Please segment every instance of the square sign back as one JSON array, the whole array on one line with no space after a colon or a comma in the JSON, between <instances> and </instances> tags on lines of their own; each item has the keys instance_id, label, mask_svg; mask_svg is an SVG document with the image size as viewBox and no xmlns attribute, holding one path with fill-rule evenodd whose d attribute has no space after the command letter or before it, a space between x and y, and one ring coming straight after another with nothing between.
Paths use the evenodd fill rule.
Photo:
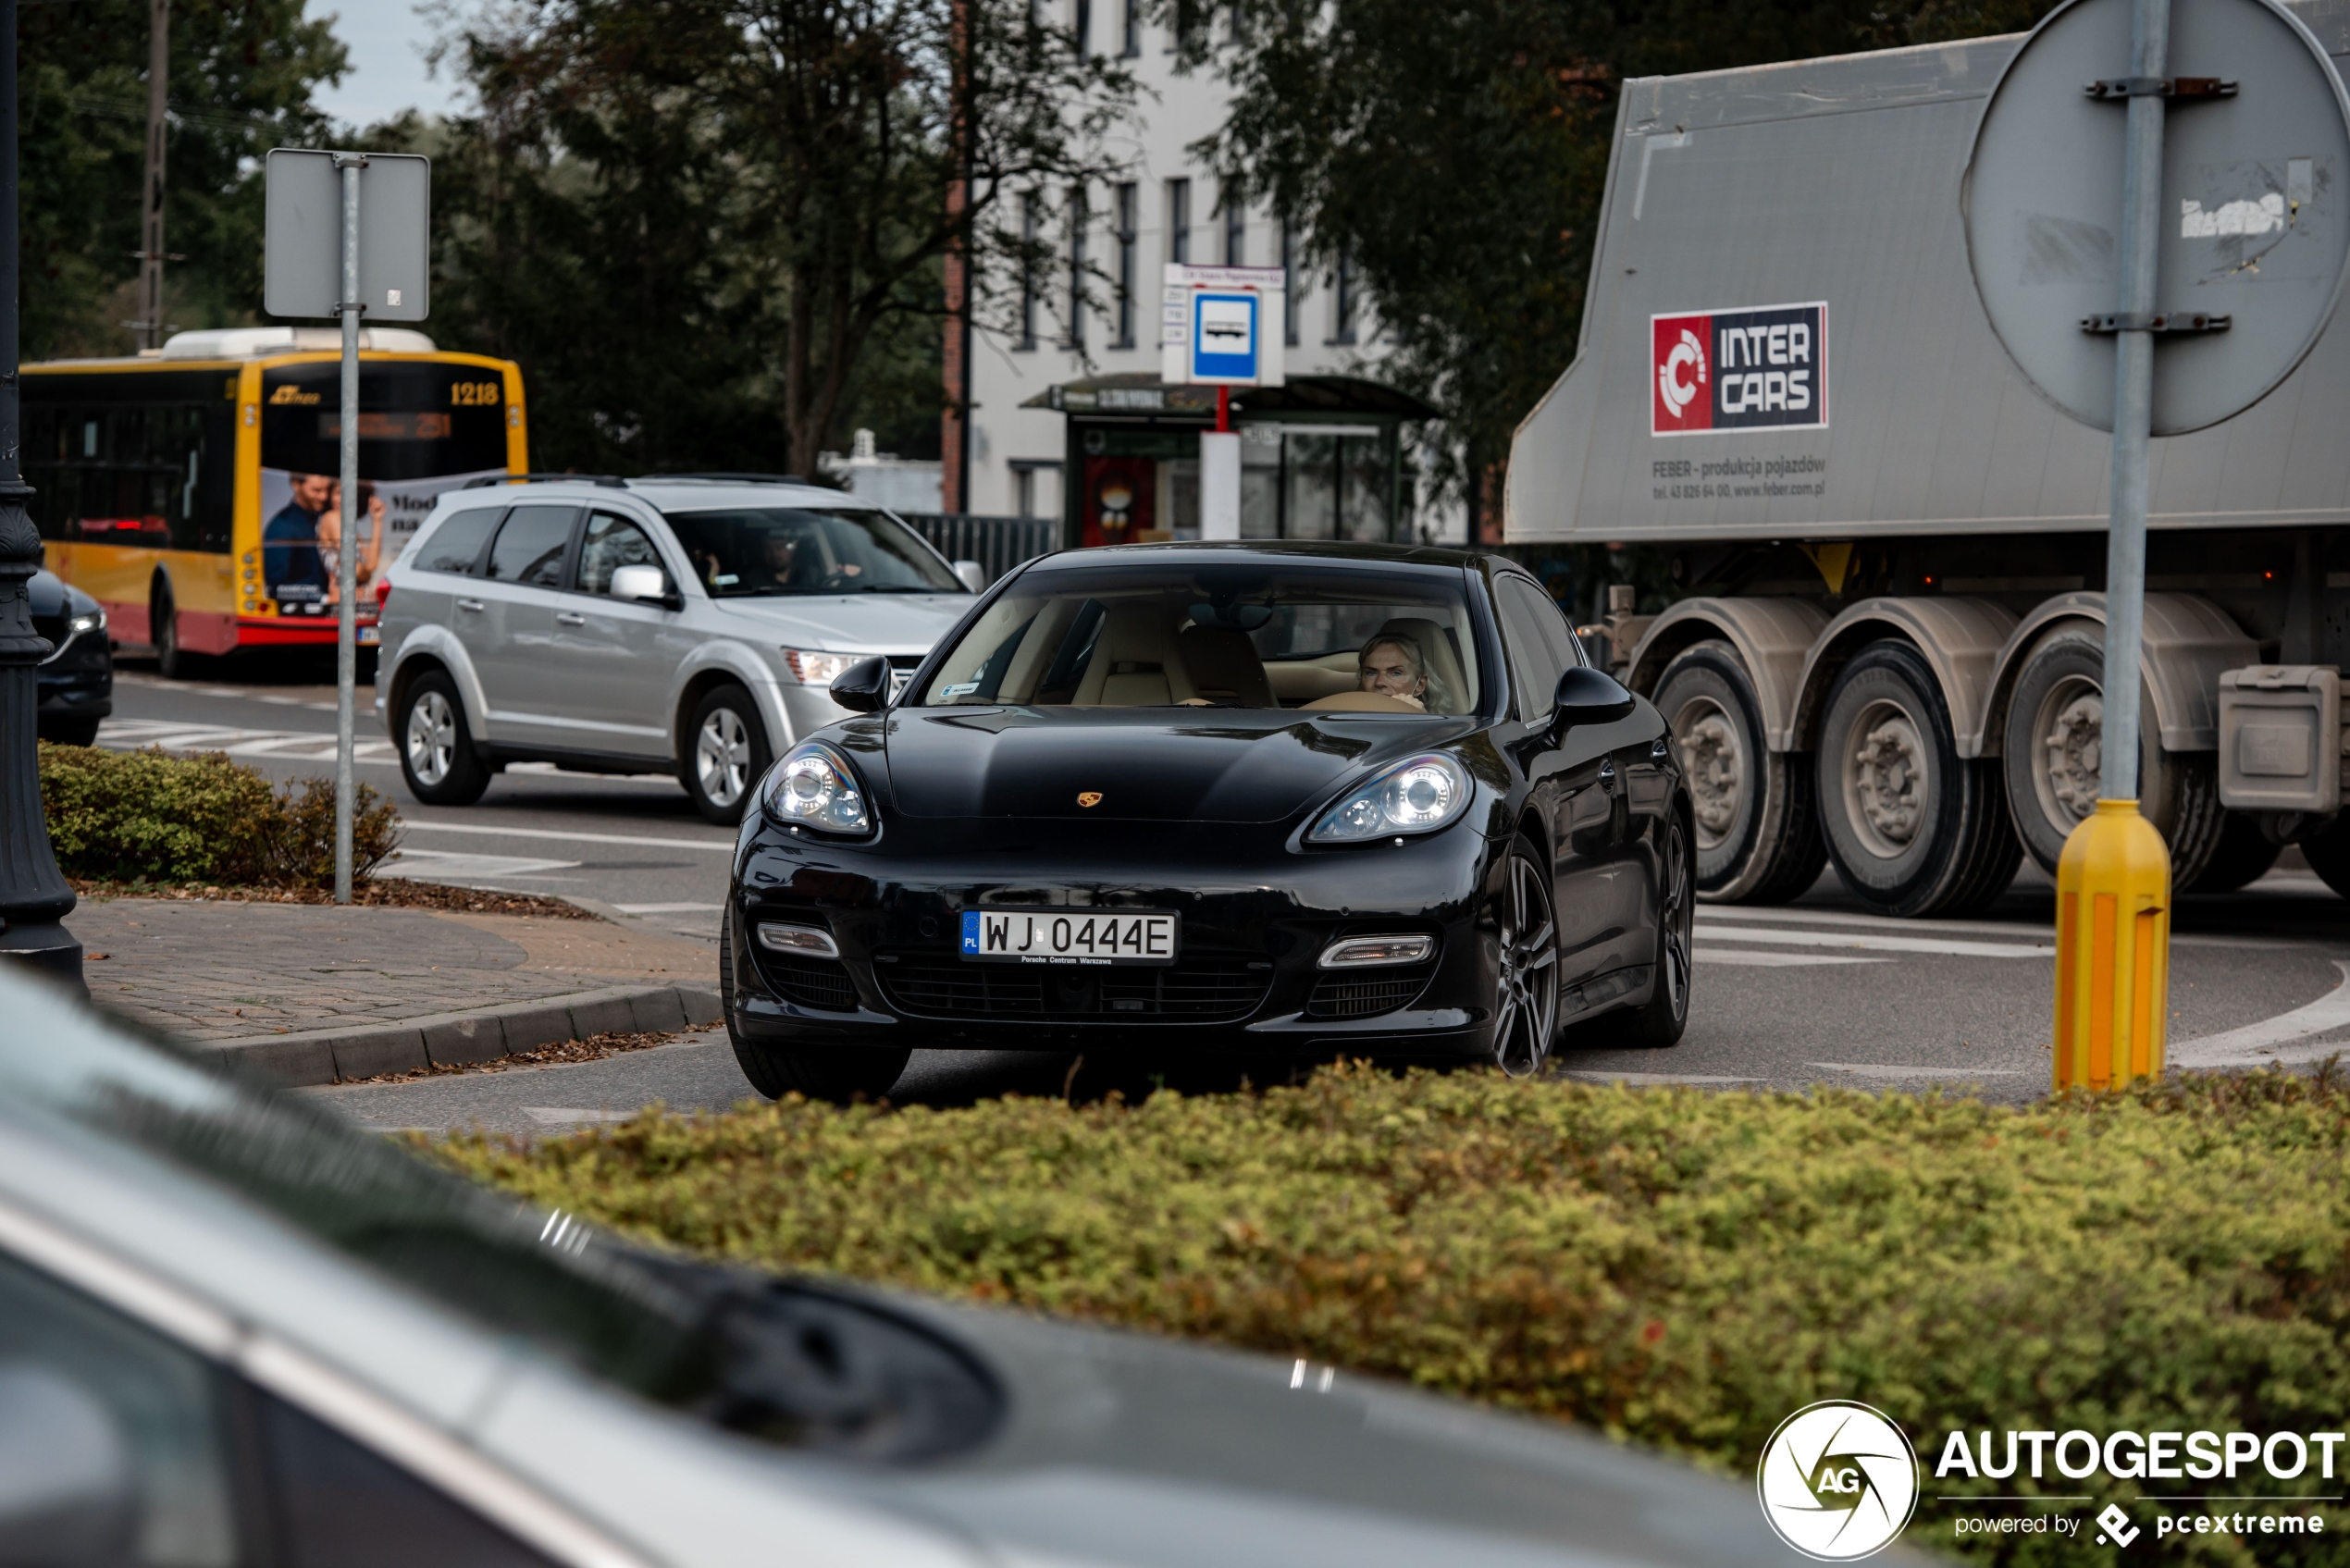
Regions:
<instances>
[{"instance_id":1,"label":"square sign back","mask_svg":"<svg viewBox=\"0 0 2350 1568\"><path fill-rule=\"evenodd\" d=\"M1827 306L1822 302L1651 316L1651 435L1665 436L1750 428L1824 428L1828 426Z\"/></svg>"}]
</instances>

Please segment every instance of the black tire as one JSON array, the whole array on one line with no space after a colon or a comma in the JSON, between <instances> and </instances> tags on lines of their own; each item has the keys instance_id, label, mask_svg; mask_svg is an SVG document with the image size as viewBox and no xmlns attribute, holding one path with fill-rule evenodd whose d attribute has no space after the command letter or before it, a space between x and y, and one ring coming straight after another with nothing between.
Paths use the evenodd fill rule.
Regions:
<instances>
[{"instance_id":1,"label":"black tire","mask_svg":"<svg viewBox=\"0 0 2350 1568\"><path fill-rule=\"evenodd\" d=\"M1921 651L1908 642L1887 639L1864 646L1843 666L1831 688L1820 731L1816 781L1829 856L1849 890L1880 914L1907 917L1978 908L2010 882L2022 854L2006 809L1997 761L1959 758L1950 716L1937 682Z\"/></svg>"},{"instance_id":2,"label":"black tire","mask_svg":"<svg viewBox=\"0 0 2350 1568\"><path fill-rule=\"evenodd\" d=\"M1557 1040L1560 1021L1560 989L1554 895L1550 861L1525 834L1519 833L1503 858L1501 883L1490 906L1490 918L1495 945L1492 1055L1493 1063L1510 1077L1529 1077L1540 1071Z\"/></svg>"},{"instance_id":3,"label":"black tire","mask_svg":"<svg viewBox=\"0 0 2350 1568\"><path fill-rule=\"evenodd\" d=\"M149 638L155 654L158 674L166 679L187 679L194 677L194 659L181 646L177 621L176 603L168 577L159 572L152 583L149 610Z\"/></svg>"},{"instance_id":4,"label":"black tire","mask_svg":"<svg viewBox=\"0 0 2350 1568\"><path fill-rule=\"evenodd\" d=\"M705 694L694 709L681 741L678 776L699 813L713 824L736 825L773 759L764 723L749 693L739 685L724 684Z\"/></svg>"},{"instance_id":5,"label":"black tire","mask_svg":"<svg viewBox=\"0 0 2350 1568\"><path fill-rule=\"evenodd\" d=\"M1694 895L1692 857L1688 843L1692 832L1677 811L1670 820L1659 854L1659 932L1655 979L1648 1003L1605 1017L1595 1032L1604 1034L1608 1044L1638 1048L1666 1048L1679 1043L1688 1023L1693 973Z\"/></svg>"},{"instance_id":6,"label":"black tire","mask_svg":"<svg viewBox=\"0 0 2350 1568\"><path fill-rule=\"evenodd\" d=\"M86 747L94 745L102 721L95 717L67 716L39 719L37 722L38 739L55 744Z\"/></svg>"},{"instance_id":7,"label":"black tire","mask_svg":"<svg viewBox=\"0 0 2350 1568\"><path fill-rule=\"evenodd\" d=\"M394 718L393 737L405 784L416 799L428 805L464 806L477 801L487 789L491 775L471 739L463 703L448 673L435 668L417 674L404 688Z\"/></svg>"},{"instance_id":8,"label":"black tire","mask_svg":"<svg viewBox=\"0 0 2350 1568\"><path fill-rule=\"evenodd\" d=\"M2091 753L2101 736L2103 631L2095 625L2067 624L2044 636L2024 658L2010 701L2003 736L2003 787L2022 846L2052 877L2067 836L2093 807L2097 792L2097 769ZM2140 813L2163 835L2171 856L2173 888L2195 888L2220 845L2227 816L2219 800L2214 754L2164 751L2159 746L2150 693L2141 692Z\"/></svg>"},{"instance_id":9,"label":"black tire","mask_svg":"<svg viewBox=\"0 0 2350 1568\"><path fill-rule=\"evenodd\" d=\"M795 1048L749 1040L737 1028L734 957L735 916L731 906L722 916L720 978L722 1005L730 1043L745 1078L759 1093L772 1100L797 1092L811 1099L844 1102L861 1096L879 1100L895 1085L911 1056L910 1047L881 1049L839 1046L818 1049Z\"/></svg>"},{"instance_id":10,"label":"black tire","mask_svg":"<svg viewBox=\"0 0 2350 1568\"><path fill-rule=\"evenodd\" d=\"M2299 842L2298 846L2312 870L2338 895L2350 899L2350 811L2345 811L2322 832Z\"/></svg>"},{"instance_id":11,"label":"black tire","mask_svg":"<svg viewBox=\"0 0 2350 1568\"><path fill-rule=\"evenodd\" d=\"M1694 817L1694 884L1699 896L1713 902L1775 903L1797 897L1816 881L1827 856L1819 830L1812 772L1801 755L1768 751L1760 704L1751 678L1732 645L1711 639L1686 649L1668 665L1656 689L1654 703L1666 721L1690 779L1698 816Z\"/></svg>"},{"instance_id":12,"label":"black tire","mask_svg":"<svg viewBox=\"0 0 2350 1568\"><path fill-rule=\"evenodd\" d=\"M2282 846L2269 839L2250 815L2230 810L2224 814L2219 839L2200 875L2183 891L2199 894L2219 894L2239 890L2269 872L2282 853Z\"/></svg>"}]
</instances>

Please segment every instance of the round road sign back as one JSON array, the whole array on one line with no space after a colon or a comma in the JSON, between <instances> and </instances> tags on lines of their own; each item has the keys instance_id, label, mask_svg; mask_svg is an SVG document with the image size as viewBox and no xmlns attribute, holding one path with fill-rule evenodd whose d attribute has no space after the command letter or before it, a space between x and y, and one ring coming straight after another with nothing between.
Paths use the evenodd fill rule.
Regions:
<instances>
[{"instance_id":1,"label":"round road sign back","mask_svg":"<svg viewBox=\"0 0 2350 1568\"><path fill-rule=\"evenodd\" d=\"M2331 315L2350 257L2350 220L2343 181L2350 176L2350 101L2319 43L2274 0L2171 0L2169 79L2213 79L2236 85L2232 96L2187 89L2166 103L2156 315L2173 321L2228 316L2226 331L2157 331L2152 432L2182 434L2233 417L2274 389L2308 352ZM2110 430L2115 387L2113 334L2084 330L2082 321L2115 312L2127 97L2092 98L2087 86L2128 76L2132 0L2072 0L2043 21L2007 67L1980 122L1962 191L1970 266L1991 325L2017 368L2038 392L2076 421Z\"/></svg>"}]
</instances>

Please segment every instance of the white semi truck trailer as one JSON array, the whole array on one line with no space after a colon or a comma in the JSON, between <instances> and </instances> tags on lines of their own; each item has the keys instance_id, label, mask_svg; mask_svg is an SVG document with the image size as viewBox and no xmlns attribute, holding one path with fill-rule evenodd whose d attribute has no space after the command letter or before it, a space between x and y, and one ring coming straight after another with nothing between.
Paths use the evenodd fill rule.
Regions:
<instances>
[{"instance_id":1,"label":"white semi truck trailer","mask_svg":"<svg viewBox=\"0 0 2350 1568\"><path fill-rule=\"evenodd\" d=\"M1695 789L1701 893L1725 902L1787 899L1810 885L1828 859L1860 899L1896 916L1966 910L1999 894L2027 854L2047 870L2097 794L2109 438L2062 416L2017 374L1990 327L1970 271L1962 218L1968 155L1987 97L2023 34L1625 83L1577 359L1516 433L1504 514L1510 543L1644 541L1670 547L1678 599L1658 616L1611 616L1614 663L1671 724ZM2350 662L2350 308L2276 390L2232 422L2154 441L2144 645L2142 808L2169 842L2179 890L2240 888L2295 842L2327 883L2350 896L2341 669ZM2204 196L2166 217L2211 253L2193 308L2225 312L2229 292L2290 275L2322 227L2350 222L2350 171L2280 146L2272 162L2204 170ZM2075 214L2032 215L2014 254L1980 258L2030 283L2076 287L2112 276L2114 236ZM2350 53L2350 0L2292 6L2339 69Z\"/></svg>"}]
</instances>

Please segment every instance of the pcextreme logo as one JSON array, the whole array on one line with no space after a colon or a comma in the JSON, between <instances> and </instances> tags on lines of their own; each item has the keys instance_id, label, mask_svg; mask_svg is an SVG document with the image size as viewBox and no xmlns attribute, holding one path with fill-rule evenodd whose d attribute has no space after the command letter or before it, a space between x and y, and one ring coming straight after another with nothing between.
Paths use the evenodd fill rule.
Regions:
<instances>
[{"instance_id":1,"label":"pcextreme logo","mask_svg":"<svg viewBox=\"0 0 2350 1568\"><path fill-rule=\"evenodd\" d=\"M1756 1480L1764 1518L1784 1542L1804 1555L1823 1562L1846 1562L1867 1557L1888 1546L1908 1524L1920 1497L1919 1466L1914 1450L1899 1426L1876 1409L1850 1401L1824 1401L1804 1407L1784 1421L1764 1446Z\"/></svg>"}]
</instances>

